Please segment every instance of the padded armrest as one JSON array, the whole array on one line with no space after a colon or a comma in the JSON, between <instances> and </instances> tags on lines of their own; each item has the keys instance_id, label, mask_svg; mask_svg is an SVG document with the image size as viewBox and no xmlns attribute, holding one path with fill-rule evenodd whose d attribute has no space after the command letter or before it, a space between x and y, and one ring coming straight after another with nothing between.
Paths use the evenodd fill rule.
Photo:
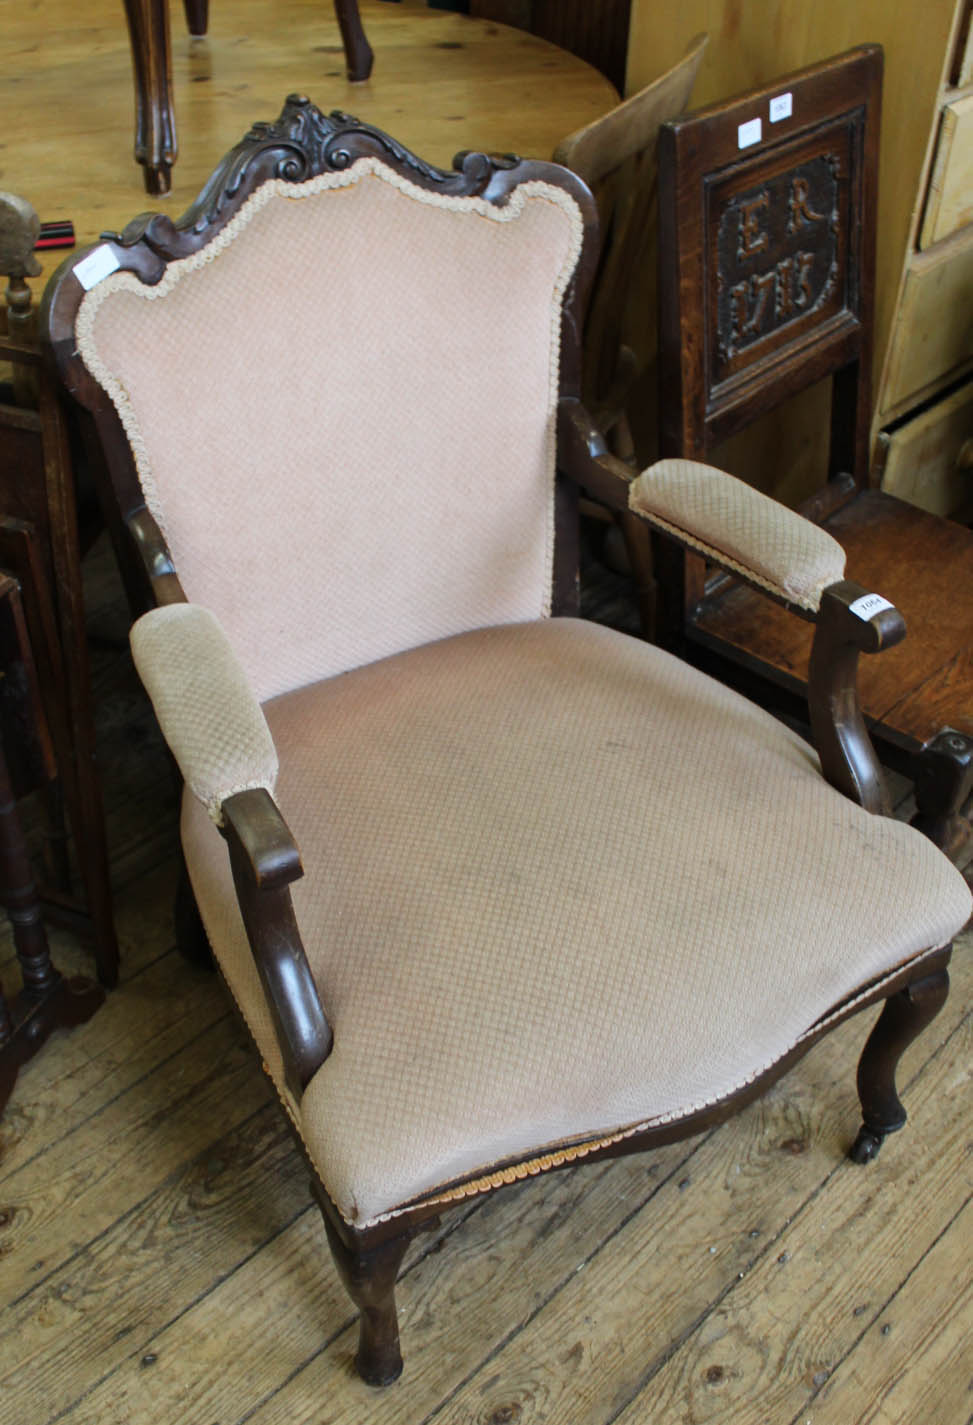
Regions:
<instances>
[{"instance_id":1,"label":"padded armrest","mask_svg":"<svg viewBox=\"0 0 973 1425\"><path fill-rule=\"evenodd\" d=\"M816 613L824 589L844 578L845 552L834 538L802 516L736 478L708 465L678 458L666 458L647 468L629 486L629 507L640 516L721 565L740 574L788 602Z\"/></svg>"},{"instance_id":2,"label":"padded armrest","mask_svg":"<svg viewBox=\"0 0 973 1425\"><path fill-rule=\"evenodd\" d=\"M149 611L134 624L130 636L134 662L154 707L162 732L191 791L206 807L216 824L222 825L222 802L239 792L261 787L272 793L278 769L277 754L266 720L231 646L215 616L205 608L187 603L175 603Z\"/></svg>"}]
</instances>

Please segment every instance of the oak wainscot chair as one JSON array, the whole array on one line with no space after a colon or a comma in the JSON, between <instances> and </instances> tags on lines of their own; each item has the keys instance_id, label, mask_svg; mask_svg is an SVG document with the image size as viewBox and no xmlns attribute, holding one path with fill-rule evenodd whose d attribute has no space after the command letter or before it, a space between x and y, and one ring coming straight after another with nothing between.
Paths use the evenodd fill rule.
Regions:
<instances>
[{"instance_id":1,"label":"oak wainscot chair","mask_svg":"<svg viewBox=\"0 0 973 1425\"><path fill-rule=\"evenodd\" d=\"M842 552L827 535L754 493L751 543L737 560L762 588L817 619L812 711L820 754L743 697L643 641L576 619L576 487L621 509L642 478L609 454L580 402L580 330L597 251L595 204L582 182L559 166L466 154L440 172L367 125L290 97L278 122L257 125L227 157L181 220L151 214L61 267L46 293L48 336L68 389L93 414L154 607L133 626L133 653L186 782L181 835L196 897L213 949L305 1155L338 1269L362 1315L357 1365L366 1382L385 1385L401 1371L393 1287L408 1240L450 1206L551 1169L669 1142L733 1114L849 1014L886 1002L861 1059L859 1162L906 1120L893 1083L898 1056L944 1002L950 942L972 908L965 881L929 839L880 812L882 777L855 706L855 662L900 638L900 616L842 580Z\"/></svg>"},{"instance_id":2,"label":"oak wainscot chair","mask_svg":"<svg viewBox=\"0 0 973 1425\"><path fill-rule=\"evenodd\" d=\"M885 659L871 661L862 671L861 696L865 719L886 763L915 780L917 824L948 854L959 857L971 840L971 825L963 810L973 788L973 532L883 492L869 457L882 50L867 44L741 96L665 123L660 134L660 430L662 455L689 461L667 488L646 489L641 512L681 539L679 503L688 499L709 528L703 540L691 532L678 553L664 539L656 546L658 637L708 671L780 708L793 711L807 696L812 629L758 597L745 582L726 575L735 526L748 517L722 486L695 480L692 461L710 461L716 446L792 396L828 376L831 380L830 442L820 485L800 506L843 547L850 575L892 600L915 635ZM706 562L712 543L722 546L723 560Z\"/></svg>"},{"instance_id":3,"label":"oak wainscot chair","mask_svg":"<svg viewBox=\"0 0 973 1425\"><path fill-rule=\"evenodd\" d=\"M596 199L602 245L585 321L582 368L582 399L615 456L643 467L658 457L657 408L657 148L660 125L684 112L709 38L702 34L693 38L681 60L639 91L559 143L552 157L582 178ZM632 574L643 628L655 626L655 591L649 529L637 515L627 511L617 516L608 536L620 531L626 551L609 558ZM587 505L584 512L604 516L599 507Z\"/></svg>"}]
</instances>

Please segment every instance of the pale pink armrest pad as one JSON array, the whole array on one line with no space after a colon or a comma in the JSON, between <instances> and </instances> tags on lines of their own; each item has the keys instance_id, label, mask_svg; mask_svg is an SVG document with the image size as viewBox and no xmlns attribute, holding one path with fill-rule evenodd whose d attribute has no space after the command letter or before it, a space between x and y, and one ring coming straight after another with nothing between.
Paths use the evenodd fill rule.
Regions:
<instances>
[{"instance_id":1,"label":"pale pink armrest pad","mask_svg":"<svg viewBox=\"0 0 973 1425\"><path fill-rule=\"evenodd\" d=\"M845 551L834 538L802 516L731 475L707 465L678 458L665 458L647 469L630 484L629 506L656 526L675 534L705 555L742 574L790 602L816 612L823 589L845 577Z\"/></svg>"},{"instance_id":2,"label":"pale pink armrest pad","mask_svg":"<svg viewBox=\"0 0 973 1425\"><path fill-rule=\"evenodd\" d=\"M221 821L221 804L229 795L258 786L273 791L278 769L277 753L262 710L220 624L208 609L182 602L152 610L134 624L130 637L135 665L152 702L164 736L192 793L205 805L214 821Z\"/></svg>"}]
</instances>

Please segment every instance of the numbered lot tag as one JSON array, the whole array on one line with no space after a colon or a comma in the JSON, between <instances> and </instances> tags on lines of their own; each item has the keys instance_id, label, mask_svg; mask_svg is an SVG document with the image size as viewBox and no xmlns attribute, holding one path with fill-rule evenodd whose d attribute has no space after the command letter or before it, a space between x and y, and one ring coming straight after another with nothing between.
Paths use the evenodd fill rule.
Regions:
<instances>
[{"instance_id":1,"label":"numbered lot tag","mask_svg":"<svg viewBox=\"0 0 973 1425\"><path fill-rule=\"evenodd\" d=\"M762 137L762 120L758 117L738 126L738 148L742 149L760 142Z\"/></svg>"},{"instance_id":2,"label":"numbered lot tag","mask_svg":"<svg viewBox=\"0 0 973 1425\"><path fill-rule=\"evenodd\" d=\"M869 593L852 602L849 606L849 610L864 621L868 621L875 615L883 611L895 607L892 603L880 595L873 593Z\"/></svg>"},{"instance_id":3,"label":"numbered lot tag","mask_svg":"<svg viewBox=\"0 0 973 1425\"><path fill-rule=\"evenodd\" d=\"M787 118L791 117L793 110L792 93L788 92L771 98L769 106L769 117L772 124Z\"/></svg>"},{"instance_id":4,"label":"numbered lot tag","mask_svg":"<svg viewBox=\"0 0 973 1425\"><path fill-rule=\"evenodd\" d=\"M85 290L89 290L120 267L120 262L109 244L103 244L92 252L74 268L75 275Z\"/></svg>"}]
</instances>

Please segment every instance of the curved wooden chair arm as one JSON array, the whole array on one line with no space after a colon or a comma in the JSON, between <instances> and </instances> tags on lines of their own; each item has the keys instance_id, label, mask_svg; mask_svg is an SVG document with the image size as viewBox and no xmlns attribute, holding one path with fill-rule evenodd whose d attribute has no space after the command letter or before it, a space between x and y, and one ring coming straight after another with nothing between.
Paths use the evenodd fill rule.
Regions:
<instances>
[{"instance_id":1,"label":"curved wooden chair arm","mask_svg":"<svg viewBox=\"0 0 973 1425\"><path fill-rule=\"evenodd\" d=\"M333 1036L310 971L294 913L288 886L303 874L299 851L271 795L263 787L234 794L222 803L223 834L228 844L233 877L241 912L263 988L272 1016L288 1087L299 1101L306 1084L331 1052Z\"/></svg>"},{"instance_id":2,"label":"curved wooden chair arm","mask_svg":"<svg viewBox=\"0 0 973 1425\"><path fill-rule=\"evenodd\" d=\"M857 666L860 653L877 653L902 641L907 630L901 613L886 601L853 582L845 580L825 588L816 620L808 677L808 701L813 741L821 761L823 774L832 785L873 813L890 815L891 809L886 782L862 716L857 684Z\"/></svg>"}]
</instances>

